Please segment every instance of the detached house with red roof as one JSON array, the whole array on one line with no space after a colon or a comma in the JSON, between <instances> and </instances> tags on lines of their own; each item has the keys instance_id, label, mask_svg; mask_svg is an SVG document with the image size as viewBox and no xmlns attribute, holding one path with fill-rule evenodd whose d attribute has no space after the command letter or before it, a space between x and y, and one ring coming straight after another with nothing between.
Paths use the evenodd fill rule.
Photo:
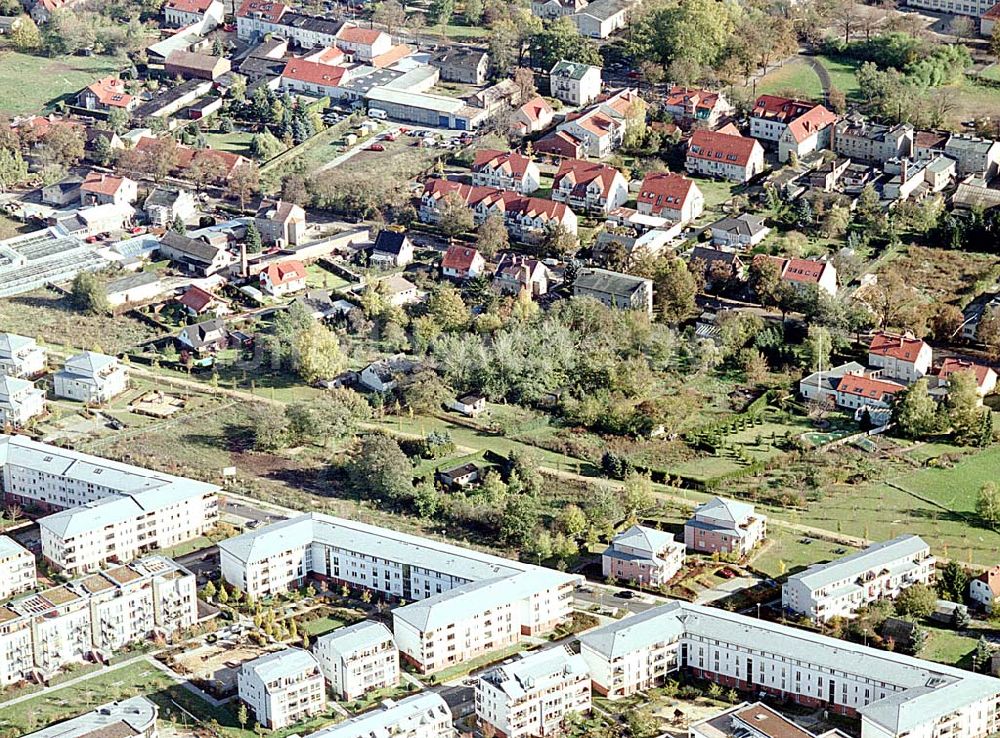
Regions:
<instances>
[{"instance_id":1,"label":"detached house with red roof","mask_svg":"<svg viewBox=\"0 0 1000 738\"><path fill-rule=\"evenodd\" d=\"M274 263L270 265L260 273L260 285L262 290L275 297L279 297L305 289L306 285L306 269L303 263L297 260L286 261Z\"/></svg>"},{"instance_id":2,"label":"detached house with red roof","mask_svg":"<svg viewBox=\"0 0 1000 738\"><path fill-rule=\"evenodd\" d=\"M558 126L557 131L577 143L582 155L596 158L602 158L608 156L621 145L629 125L639 122L639 118L633 114L639 98L636 89L623 89L610 96L602 98L582 112L569 114L563 123ZM541 151L542 141L535 149Z\"/></svg>"},{"instance_id":3,"label":"detached house with red roof","mask_svg":"<svg viewBox=\"0 0 1000 738\"><path fill-rule=\"evenodd\" d=\"M88 110L107 112L114 109L120 109L130 111L138 105L138 99L127 93L125 81L113 75L96 81L81 91L77 97L77 105Z\"/></svg>"},{"instance_id":4,"label":"detached house with red roof","mask_svg":"<svg viewBox=\"0 0 1000 738\"><path fill-rule=\"evenodd\" d=\"M539 95L523 104L514 112L511 122L511 129L514 134L524 136L544 130L550 126L554 118L554 111L547 101Z\"/></svg>"},{"instance_id":5,"label":"detached house with red roof","mask_svg":"<svg viewBox=\"0 0 1000 738\"><path fill-rule=\"evenodd\" d=\"M768 257L778 264L780 280L796 288L802 288L813 285L832 296L836 295L838 286L836 269L831 262L796 258Z\"/></svg>"},{"instance_id":6,"label":"detached house with red roof","mask_svg":"<svg viewBox=\"0 0 1000 738\"><path fill-rule=\"evenodd\" d=\"M1000 566L992 566L969 582L969 598L981 607L988 613L992 612L994 602L1000 595Z\"/></svg>"},{"instance_id":7,"label":"detached house with red roof","mask_svg":"<svg viewBox=\"0 0 1000 738\"><path fill-rule=\"evenodd\" d=\"M335 99L340 97L339 87L350 79L350 74L348 68L316 61L311 61L304 59L293 59L288 61L280 76L280 87L285 90L307 93L313 95L330 97Z\"/></svg>"},{"instance_id":8,"label":"detached house with red roof","mask_svg":"<svg viewBox=\"0 0 1000 738\"><path fill-rule=\"evenodd\" d=\"M663 104L664 111L668 112L676 123L690 125L696 122L710 129L715 128L723 117L732 113L733 107L728 101L723 93L678 86L674 86L666 94Z\"/></svg>"},{"instance_id":9,"label":"detached house with red roof","mask_svg":"<svg viewBox=\"0 0 1000 738\"><path fill-rule=\"evenodd\" d=\"M628 184L619 170L605 164L576 159L568 159L562 161L553 181L551 197L554 201L566 203L575 208L606 215L623 204L629 199Z\"/></svg>"},{"instance_id":10,"label":"detached house with red roof","mask_svg":"<svg viewBox=\"0 0 1000 738\"><path fill-rule=\"evenodd\" d=\"M885 332L878 332L873 336L868 349L868 364L881 370L881 375L896 380L909 384L929 374L932 366L933 354L931 347L923 340L915 337L912 333L896 334Z\"/></svg>"},{"instance_id":11,"label":"detached house with red roof","mask_svg":"<svg viewBox=\"0 0 1000 738\"><path fill-rule=\"evenodd\" d=\"M134 203L138 196L138 184L129 178L91 171L80 185L80 204L83 206L108 204L127 205Z\"/></svg>"},{"instance_id":12,"label":"detached house with red roof","mask_svg":"<svg viewBox=\"0 0 1000 738\"><path fill-rule=\"evenodd\" d=\"M167 0L163 8L165 25L174 28L183 28L210 18L213 20L212 26L216 26L222 23L225 12L224 6L221 0Z\"/></svg>"},{"instance_id":13,"label":"detached house with red roof","mask_svg":"<svg viewBox=\"0 0 1000 738\"><path fill-rule=\"evenodd\" d=\"M526 156L514 151L506 152L490 149L478 151L472 166L472 181L474 185L493 187L528 195L540 188L540 174L537 164Z\"/></svg>"},{"instance_id":14,"label":"detached house with red roof","mask_svg":"<svg viewBox=\"0 0 1000 738\"><path fill-rule=\"evenodd\" d=\"M484 257L474 248L463 245L452 245L447 250L442 260L442 274L446 277L459 280L473 279L483 273L486 263Z\"/></svg>"},{"instance_id":15,"label":"detached house with red roof","mask_svg":"<svg viewBox=\"0 0 1000 738\"><path fill-rule=\"evenodd\" d=\"M369 63L378 57L389 52L394 47L390 35L376 29L370 29L349 25L345 25L337 35L336 43L339 48L352 57L354 61Z\"/></svg>"},{"instance_id":16,"label":"detached house with red roof","mask_svg":"<svg viewBox=\"0 0 1000 738\"><path fill-rule=\"evenodd\" d=\"M981 406L982 398L996 390L998 377L997 373L990 367L974 362L956 357L950 357L945 359L937 373L937 386L930 391L934 395L943 396L947 395L951 377L957 372L969 372L974 376Z\"/></svg>"},{"instance_id":17,"label":"detached house with red roof","mask_svg":"<svg viewBox=\"0 0 1000 738\"><path fill-rule=\"evenodd\" d=\"M696 130L689 140L685 164L685 168L688 172L715 177L737 182L746 182L764 170L764 151L760 144L754 139L731 133Z\"/></svg>"},{"instance_id":18,"label":"detached house with red roof","mask_svg":"<svg viewBox=\"0 0 1000 738\"><path fill-rule=\"evenodd\" d=\"M637 209L640 214L665 218L674 222L685 224L699 217L704 209L704 196L694 181L679 174L667 172L650 172L645 177L640 187L637 199Z\"/></svg>"},{"instance_id":19,"label":"detached house with red roof","mask_svg":"<svg viewBox=\"0 0 1000 738\"><path fill-rule=\"evenodd\" d=\"M833 128L839 118L821 104L770 95L761 95L756 101L750 115L750 134L753 138L778 144L779 160L786 162L793 151L800 156L822 149L831 148Z\"/></svg>"}]
</instances>

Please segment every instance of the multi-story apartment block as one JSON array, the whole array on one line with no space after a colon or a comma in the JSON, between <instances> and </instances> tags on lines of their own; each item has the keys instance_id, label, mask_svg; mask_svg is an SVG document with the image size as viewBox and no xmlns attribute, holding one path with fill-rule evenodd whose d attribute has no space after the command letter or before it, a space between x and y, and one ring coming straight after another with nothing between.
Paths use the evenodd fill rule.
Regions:
<instances>
[{"instance_id":1,"label":"multi-story apartment block","mask_svg":"<svg viewBox=\"0 0 1000 738\"><path fill-rule=\"evenodd\" d=\"M46 368L46 353L44 349L38 346L35 339L9 333L0 333L0 373L9 376L24 378L31 378L43 372Z\"/></svg>"},{"instance_id":2,"label":"multi-story apartment block","mask_svg":"<svg viewBox=\"0 0 1000 738\"><path fill-rule=\"evenodd\" d=\"M554 65L550 72L550 92L552 96L569 105L576 106L585 106L596 100L601 91L602 83L602 75L600 67L565 60L561 60Z\"/></svg>"},{"instance_id":3,"label":"multi-story apartment block","mask_svg":"<svg viewBox=\"0 0 1000 738\"><path fill-rule=\"evenodd\" d=\"M755 139L776 143L780 142L782 135L791 123L818 107L823 107L816 103L771 95L761 95L756 100L750 114L750 136Z\"/></svg>"},{"instance_id":4,"label":"multi-story apartment block","mask_svg":"<svg viewBox=\"0 0 1000 738\"><path fill-rule=\"evenodd\" d=\"M995 4L994 0L907 0L906 6L926 9L937 13L963 15L975 17L983 16Z\"/></svg>"},{"instance_id":5,"label":"multi-story apartment block","mask_svg":"<svg viewBox=\"0 0 1000 738\"><path fill-rule=\"evenodd\" d=\"M323 584L362 587L380 595L413 603L393 611L395 640L403 658L428 673L518 641L519 636L547 632L569 616L572 588L582 578L419 537L313 512L220 542L222 575L227 581L258 598L303 586L309 577Z\"/></svg>"},{"instance_id":6,"label":"multi-story apartment block","mask_svg":"<svg viewBox=\"0 0 1000 738\"><path fill-rule=\"evenodd\" d=\"M348 738L393 736L391 738L452 738L455 734L452 714L446 702L438 693L426 691L397 701L385 700L380 709L367 712L311 734L309 738Z\"/></svg>"},{"instance_id":7,"label":"multi-story apartment block","mask_svg":"<svg viewBox=\"0 0 1000 738\"><path fill-rule=\"evenodd\" d=\"M128 565L106 570L66 584L16 599L0 610L0 683L6 684L25 679L48 680L64 666L87 660L104 661L127 644L155 636L169 636L178 630L194 625L198 618L195 577L184 568L163 557L149 557Z\"/></svg>"},{"instance_id":8,"label":"multi-story apartment block","mask_svg":"<svg viewBox=\"0 0 1000 738\"><path fill-rule=\"evenodd\" d=\"M883 164L891 159L911 157L913 153L915 129L910 123L902 123L890 126L872 122L860 114L853 114L846 117L837 123L834 130L833 143L834 151L853 160L873 164Z\"/></svg>"},{"instance_id":9,"label":"multi-story apartment block","mask_svg":"<svg viewBox=\"0 0 1000 738\"><path fill-rule=\"evenodd\" d=\"M685 224L699 217L704 209L704 196L694 181L680 174L668 172L651 172L646 175L641 184L637 198L637 209L640 214L665 218L671 221Z\"/></svg>"},{"instance_id":10,"label":"multi-story apartment block","mask_svg":"<svg viewBox=\"0 0 1000 738\"><path fill-rule=\"evenodd\" d=\"M764 170L764 151L759 142L753 138L745 137L734 130L727 130L731 125L717 131L695 130L689 141L685 162L685 169L690 173L723 178L734 182L746 182Z\"/></svg>"},{"instance_id":11,"label":"multi-story apartment block","mask_svg":"<svg viewBox=\"0 0 1000 738\"><path fill-rule=\"evenodd\" d=\"M293 725L319 713L325 708L326 701L324 677L319 664L310 652L296 648L287 648L243 663L237 677L239 698L249 707L259 724L273 730Z\"/></svg>"},{"instance_id":12,"label":"multi-story apartment block","mask_svg":"<svg viewBox=\"0 0 1000 738\"><path fill-rule=\"evenodd\" d=\"M766 538L766 517L756 513L752 504L716 497L695 508L693 517L686 522L684 528L685 544L688 549L708 553L729 553L744 557Z\"/></svg>"},{"instance_id":13,"label":"multi-story apartment block","mask_svg":"<svg viewBox=\"0 0 1000 738\"><path fill-rule=\"evenodd\" d=\"M929 545L916 535L903 535L894 539L876 544L854 554L831 562L814 565L799 573L790 576L782 587L782 605L785 610L809 617L818 621L826 621L833 617L850 617L860 608L882 598L894 598L904 589L915 584L928 584L934 575L934 558L931 554Z\"/></svg>"},{"instance_id":14,"label":"multi-story apartment block","mask_svg":"<svg viewBox=\"0 0 1000 738\"><path fill-rule=\"evenodd\" d=\"M613 537L609 547L602 554L602 572L605 577L613 577L620 581L635 581L641 585L655 587L666 584L683 566L685 557L685 543L675 540L672 534L639 525L635 525Z\"/></svg>"},{"instance_id":15,"label":"multi-story apartment block","mask_svg":"<svg viewBox=\"0 0 1000 738\"><path fill-rule=\"evenodd\" d=\"M1000 172L1000 141L964 134L954 134L949 137L944 148L944 154L956 160L958 176L963 177L974 175L982 177L988 181Z\"/></svg>"},{"instance_id":16,"label":"multi-story apartment block","mask_svg":"<svg viewBox=\"0 0 1000 738\"><path fill-rule=\"evenodd\" d=\"M573 295L577 297L590 297L611 308L620 309L640 310L651 317L653 310L653 283L650 279L598 268L580 268L573 284Z\"/></svg>"},{"instance_id":17,"label":"multi-story apartment block","mask_svg":"<svg viewBox=\"0 0 1000 738\"><path fill-rule=\"evenodd\" d=\"M553 200L566 203L575 209L595 213L606 216L613 210L624 204L629 199L628 182L618 169L605 164L576 159L563 159L554 177L551 194Z\"/></svg>"},{"instance_id":18,"label":"multi-story apartment block","mask_svg":"<svg viewBox=\"0 0 1000 738\"><path fill-rule=\"evenodd\" d=\"M1000 729L1000 682L994 678L722 610L685 603L673 602L580 635L581 654L590 669L594 690L615 700L662 682L666 675L682 670L692 676L749 692L766 694L861 719L861 738L984 738Z\"/></svg>"},{"instance_id":19,"label":"multi-story apartment block","mask_svg":"<svg viewBox=\"0 0 1000 738\"><path fill-rule=\"evenodd\" d=\"M868 349L868 365L879 369L882 377L902 382L907 384L929 374L933 361L933 352L930 346L923 340L915 337L912 333L896 334L880 332L873 336Z\"/></svg>"},{"instance_id":20,"label":"multi-story apartment block","mask_svg":"<svg viewBox=\"0 0 1000 738\"><path fill-rule=\"evenodd\" d=\"M159 548L169 547L203 534L213 527L218 520L217 485L169 475L33 441L23 436L0 436L0 462L3 468L4 500L38 509L61 511L39 519L43 557L70 574L94 570L110 562L125 562Z\"/></svg>"},{"instance_id":21,"label":"multi-story apartment block","mask_svg":"<svg viewBox=\"0 0 1000 738\"><path fill-rule=\"evenodd\" d=\"M533 653L523 653L481 675L476 684L475 697L475 709L481 725L491 726L496 735L502 738L522 738L558 734L569 714L584 715L591 710L591 682L587 664L579 654L574 654L564 647L555 647Z\"/></svg>"},{"instance_id":22,"label":"multi-story apartment block","mask_svg":"<svg viewBox=\"0 0 1000 738\"><path fill-rule=\"evenodd\" d=\"M44 391L35 387L32 381L12 376L0 375L0 424L8 425L14 428L22 427L33 418L44 414L45 410Z\"/></svg>"},{"instance_id":23,"label":"multi-story apartment block","mask_svg":"<svg viewBox=\"0 0 1000 738\"><path fill-rule=\"evenodd\" d=\"M155 703L142 696L137 696L101 706L92 711L58 723L27 735L21 738L115 738L119 736L127 736L131 738L158 738L157 725L158 709Z\"/></svg>"},{"instance_id":24,"label":"multi-story apartment block","mask_svg":"<svg viewBox=\"0 0 1000 738\"><path fill-rule=\"evenodd\" d=\"M399 679L399 656L392 634L386 626L376 622L364 621L351 626L335 630L318 638L313 647L313 652L332 691L340 700L354 700L371 691L397 686Z\"/></svg>"},{"instance_id":25,"label":"multi-story apartment block","mask_svg":"<svg viewBox=\"0 0 1000 738\"><path fill-rule=\"evenodd\" d=\"M537 164L528 157L514 151L507 152L491 149L477 151L472 167L472 181L474 185L484 186L513 191L523 195L530 195L540 187L540 174Z\"/></svg>"},{"instance_id":26,"label":"multi-story apartment block","mask_svg":"<svg viewBox=\"0 0 1000 738\"><path fill-rule=\"evenodd\" d=\"M104 403L128 389L128 370L114 357L88 351L73 356L67 359L63 368L53 375L53 391L56 396L89 403Z\"/></svg>"},{"instance_id":27,"label":"multi-story apartment block","mask_svg":"<svg viewBox=\"0 0 1000 738\"><path fill-rule=\"evenodd\" d=\"M11 596L34 588L37 583L34 555L11 538L7 536L0 536L0 600L5 600Z\"/></svg>"}]
</instances>

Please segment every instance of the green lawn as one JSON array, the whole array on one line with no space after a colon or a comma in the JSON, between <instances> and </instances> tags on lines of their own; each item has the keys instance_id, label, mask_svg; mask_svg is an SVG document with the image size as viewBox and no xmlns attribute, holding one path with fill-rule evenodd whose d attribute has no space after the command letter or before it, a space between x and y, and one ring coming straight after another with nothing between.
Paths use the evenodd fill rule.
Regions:
<instances>
[{"instance_id":1,"label":"green lawn","mask_svg":"<svg viewBox=\"0 0 1000 738\"><path fill-rule=\"evenodd\" d=\"M347 280L325 269L318 264L313 263L307 267L307 286L311 288L318 288L332 290L338 290L351 284Z\"/></svg>"},{"instance_id":2,"label":"green lawn","mask_svg":"<svg viewBox=\"0 0 1000 738\"><path fill-rule=\"evenodd\" d=\"M477 40L484 36L489 31L483 26L469 26L456 23L452 23L445 26L445 36L450 40L459 42ZM428 27L428 31L432 31L436 34L440 32L440 26L436 25L432 27Z\"/></svg>"},{"instance_id":3,"label":"green lawn","mask_svg":"<svg viewBox=\"0 0 1000 738\"><path fill-rule=\"evenodd\" d=\"M799 59L795 59L782 66L771 71L757 84L756 90L757 94L781 94L788 93L801 98L822 99L823 91L820 78L806 61Z\"/></svg>"},{"instance_id":4,"label":"green lawn","mask_svg":"<svg viewBox=\"0 0 1000 738\"><path fill-rule=\"evenodd\" d=\"M240 131L234 131L229 133L211 132L205 134L209 147L216 150L225 151L246 156L250 156L250 144L253 137L252 133Z\"/></svg>"},{"instance_id":5,"label":"green lawn","mask_svg":"<svg viewBox=\"0 0 1000 738\"><path fill-rule=\"evenodd\" d=\"M773 526L768 529L768 539L757 558L752 561L753 568L763 574L775 578L796 573L810 565L839 558L854 552L854 549L825 541L809 538L780 527ZM834 553L844 548L845 553Z\"/></svg>"},{"instance_id":6,"label":"green lawn","mask_svg":"<svg viewBox=\"0 0 1000 738\"><path fill-rule=\"evenodd\" d=\"M5 49L0 51L0 113L12 115L47 112L61 99L73 95L92 82L124 67L123 62L115 57L96 55L91 57L73 56L62 56L50 58L25 54Z\"/></svg>"},{"instance_id":7,"label":"green lawn","mask_svg":"<svg viewBox=\"0 0 1000 738\"><path fill-rule=\"evenodd\" d=\"M1000 447L993 447L965 457L952 467L946 469L929 467L895 479L894 483L908 491L930 499L955 512L971 514L975 512L975 506L978 492L987 481L996 481L1000 472Z\"/></svg>"},{"instance_id":8,"label":"green lawn","mask_svg":"<svg viewBox=\"0 0 1000 738\"><path fill-rule=\"evenodd\" d=\"M858 100L860 96L860 90L856 76L856 71L860 64L855 60L841 57L835 58L820 55L815 57L826 69L831 78L832 85L845 94L848 100Z\"/></svg>"},{"instance_id":9,"label":"green lawn","mask_svg":"<svg viewBox=\"0 0 1000 738\"><path fill-rule=\"evenodd\" d=\"M155 692L173 686L173 681L169 677L144 660L140 662L102 673L76 684L39 696L0 710L0 729L12 728L29 733L51 724L88 711L102 704L135 695Z\"/></svg>"},{"instance_id":10,"label":"green lawn","mask_svg":"<svg viewBox=\"0 0 1000 738\"><path fill-rule=\"evenodd\" d=\"M919 657L928 660L955 666L971 667L971 655L977 644L977 639L968 636L962 635L952 630L933 627L927 627L928 635L927 640L919 653Z\"/></svg>"},{"instance_id":11,"label":"green lawn","mask_svg":"<svg viewBox=\"0 0 1000 738\"><path fill-rule=\"evenodd\" d=\"M720 181L699 177L695 177L698 188L702 191L705 201L705 214L701 218L707 222L711 220L721 213L721 205L731 199L743 186L742 184L724 181Z\"/></svg>"},{"instance_id":12,"label":"green lawn","mask_svg":"<svg viewBox=\"0 0 1000 738\"><path fill-rule=\"evenodd\" d=\"M996 64L992 64L981 71L980 75L984 78L1000 82L1000 65Z\"/></svg>"},{"instance_id":13,"label":"green lawn","mask_svg":"<svg viewBox=\"0 0 1000 738\"><path fill-rule=\"evenodd\" d=\"M322 635L344 626L344 621L329 616L325 616L305 623L302 628L309 636L314 637Z\"/></svg>"},{"instance_id":14,"label":"green lawn","mask_svg":"<svg viewBox=\"0 0 1000 738\"><path fill-rule=\"evenodd\" d=\"M527 650L527 644L516 643L499 650L494 651L435 673L430 677L437 684L449 681L491 664L498 663L523 650Z\"/></svg>"}]
</instances>

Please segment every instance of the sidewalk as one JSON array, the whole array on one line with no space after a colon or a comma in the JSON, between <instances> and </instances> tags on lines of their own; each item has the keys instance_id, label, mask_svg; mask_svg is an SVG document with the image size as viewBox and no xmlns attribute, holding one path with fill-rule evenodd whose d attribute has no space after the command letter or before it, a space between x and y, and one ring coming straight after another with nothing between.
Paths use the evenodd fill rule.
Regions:
<instances>
[{"instance_id":1,"label":"sidewalk","mask_svg":"<svg viewBox=\"0 0 1000 738\"><path fill-rule=\"evenodd\" d=\"M149 657L149 654L142 654L112 665L106 666L60 683L46 687L40 690L14 698L5 702L0 703L0 709L9 707L64 688L83 682L101 674L107 673L138 662Z\"/></svg>"}]
</instances>

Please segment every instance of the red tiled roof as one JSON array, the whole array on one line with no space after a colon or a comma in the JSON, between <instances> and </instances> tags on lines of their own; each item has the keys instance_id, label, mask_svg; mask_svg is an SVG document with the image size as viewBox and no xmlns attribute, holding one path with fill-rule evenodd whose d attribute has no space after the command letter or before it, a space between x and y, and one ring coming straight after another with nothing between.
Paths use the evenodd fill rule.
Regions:
<instances>
[{"instance_id":1,"label":"red tiled roof","mask_svg":"<svg viewBox=\"0 0 1000 738\"><path fill-rule=\"evenodd\" d=\"M537 96L523 104L520 109L530 121L538 121L544 112L553 113L552 108L541 96Z\"/></svg>"},{"instance_id":2,"label":"red tiled roof","mask_svg":"<svg viewBox=\"0 0 1000 738\"><path fill-rule=\"evenodd\" d=\"M712 110L718 101L719 93L700 89L692 89L674 85L667 93L665 100L665 105L675 107L691 107L695 109Z\"/></svg>"},{"instance_id":3,"label":"red tiled roof","mask_svg":"<svg viewBox=\"0 0 1000 738\"><path fill-rule=\"evenodd\" d=\"M994 597L1000 596L1000 566L994 566L981 573L976 579L983 582L987 585Z\"/></svg>"},{"instance_id":4,"label":"red tiled roof","mask_svg":"<svg viewBox=\"0 0 1000 738\"><path fill-rule=\"evenodd\" d=\"M813 134L836 122L837 118L836 114L821 105L817 105L801 115L791 122L788 127L796 142L800 143Z\"/></svg>"},{"instance_id":5,"label":"red tiled roof","mask_svg":"<svg viewBox=\"0 0 1000 738\"><path fill-rule=\"evenodd\" d=\"M478 150L472 166L472 172L479 172L485 169L495 170L500 169L507 175L517 178L523 178L532 159L513 151L507 152L491 149Z\"/></svg>"},{"instance_id":6,"label":"red tiled roof","mask_svg":"<svg viewBox=\"0 0 1000 738\"><path fill-rule=\"evenodd\" d=\"M178 302L187 307L196 313L200 313L209 305L216 300L216 297L203 289L196 286L191 286L178 298Z\"/></svg>"},{"instance_id":7,"label":"red tiled roof","mask_svg":"<svg viewBox=\"0 0 1000 738\"><path fill-rule=\"evenodd\" d=\"M615 126L615 121L603 113L598 112L577 119L576 122L579 126L592 133L598 136L602 136L609 135L611 131Z\"/></svg>"},{"instance_id":8,"label":"red tiled roof","mask_svg":"<svg viewBox=\"0 0 1000 738\"><path fill-rule=\"evenodd\" d=\"M306 270L304 265L301 261L295 260L275 263L268 266L265 272L269 281L273 285L278 285L306 278Z\"/></svg>"},{"instance_id":9,"label":"red tiled roof","mask_svg":"<svg viewBox=\"0 0 1000 738\"><path fill-rule=\"evenodd\" d=\"M328 64L300 59L291 59L286 65L281 76L286 78L320 86L333 87L340 85L348 71L347 68Z\"/></svg>"},{"instance_id":10,"label":"red tiled roof","mask_svg":"<svg viewBox=\"0 0 1000 738\"><path fill-rule=\"evenodd\" d=\"M288 8L282 2L273 2L269 0L244 0L236 14L239 17L244 17L257 16L272 23L277 23Z\"/></svg>"},{"instance_id":11,"label":"red tiled roof","mask_svg":"<svg viewBox=\"0 0 1000 738\"><path fill-rule=\"evenodd\" d=\"M616 177L620 172L613 167L600 163L571 158L562 161L553 181L553 188L559 188L563 179L568 177L574 187L585 187L595 180L600 183L602 196L607 196Z\"/></svg>"},{"instance_id":12,"label":"red tiled roof","mask_svg":"<svg viewBox=\"0 0 1000 738\"><path fill-rule=\"evenodd\" d=\"M680 209L696 189L694 181L679 174L666 172L651 172L646 175L640 187L636 202L650 205L654 215L658 214L663 208Z\"/></svg>"},{"instance_id":13,"label":"red tiled roof","mask_svg":"<svg viewBox=\"0 0 1000 738\"><path fill-rule=\"evenodd\" d=\"M565 204L541 198L520 195L514 192L485 186L473 186L439 178L430 178L425 184L423 196L436 200L440 199L451 193L455 193L467 205L474 208L482 205L486 207L499 206L506 213L514 213L518 215L531 217L544 216L545 218L562 221L569 210Z\"/></svg>"},{"instance_id":14,"label":"red tiled roof","mask_svg":"<svg viewBox=\"0 0 1000 738\"><path fill-rule=\"evenodd\" d=\"M562 156L577 157L580 152L581 142L571 135L563 131L556 131L545 136L537 141L534 146L536 152L552 154Z\"/></svg>"},{"instance_id":15,"label":"red tiled roof","mask_svg":"<svg viewBox=\"0 0 1000 738\"><path fill-rule=\"evenodd\" d=\"M397 44L385 53L374 56L371 62L372 66L379 68L388 67L411 53L413 48L406 44Z\"/></svg>"},{"instance_id":16,"label":"red tiled roof","mask_svg":"<svg viewBox=\"0 0 1000 738\"><path fill-rule=\"evenodd\" d=\"M458 271L465 272L471 268L479 253L477 249L465 246L453 245L446 252L442 260L442 267Z\"/></svg>"},{"instance_id":17,"label":"red tiled roof","mask_svg":"<svg viewBox=\"0 0 1000 738\"><path fill-rule=\"evenodd\" d=\"M204 13L210 6L213 0L167 0L164 6L166 9L175 10L180 12L197 13Z\"/></svg>"},{"instance_id":18,"label":"red tiled roof","mask_svg":"<svg viewBox=\"0 0 1000 738\"><path fill-rule=\"evenodd\" d=\"M981 19L994 20L1000 20L1000 3L999 3L989 8L981 17Z\"/></svg>"},{"instance_id":19,"label":"red tiled roof","mask_svg":"<svg viewBox=\"0 0 1000 738\"><path fill-rule=\"evenodd\" d=\"M127 107L132 100L132 96L126 93L125 81L114 76L108 76L93 83L87 88L94 94L100 104L115 107Z\"/></svg>"},{"instance_id":20,"label":"red tiled roof","mask_svg":"<svg viewBox=\"0 0 1000 738\"><path fill-rule=\"evenodd\" d=\"M797 258L782 260L785 262L782 270L781 277L790 281L809 283L818 283L827 267L827 263L823 262Z\"/></svg>"},{"instance_id":21,"label":"red tiled roof","mask_svg":"<svg viewBox=\"0 0 1000 738\"><path fill-rule=\"evenodd\" d=\"M976 378L977 386L982 388L992 368L977 363L955 357L950 357L945 359L939 371L939 377L942 379L947 379L956 372L961 371L972 371Z\"/></svg>"},{"instance_id":22,"label":"red tiled roof","mask_svg":"<svg viewBox=\"0 0 1000 738\"><path fill-rule=\"evenodd\" d=\"M726 163L745 167L758 144L755 139L742 136L704 130L698 130L693 133L689 142L687 156L706 160L721 161Z\"/></svg>"},{"instance_id":23,"label":"red tiled roof","mask_svg":"<svg viewBox=\"0 0 1000 738\"><path fill-rule=\"evenodd\" d=\"M869 354L891 357L900 360L911 362L916 361L921 350L927 344L921 339L916 338L911 334L902 335L880 332L874 335L868 349Z\"/></svg>"},{"instance_id":24,"label":"red tiled roof","mask_svg":"<svg viewBox=\"0 0 1000 738\"><path fill-rule=\"evenodd\" d=\"M751 113L751 117L771 120L787 124L817 106L815 103L788 98L769 95L761 95L756 101Z\"/></svg>"},{"instance_id":25,"label":"red tiled roof","mask_svg":"<svg viewBox=\"0 0 1000 738\"><path fill-rule=\"evenodd\" d=\"M384 33L376 29L369 29L353 26L345 26L337 36L338 39L349 43L367 45L374 45Z\"/></svg>"},{"instance_id":26,"label":"red tiled roof","mask_svg":"<svg viewBox=\"0 0 1000 738\"><path fill-rule=\"evenodd\" d=\"M881 402L886 395L892 395L904 389L904 386L893 382L877 379L864 375L846 374L841 380L836 391Z\"/></svg>"},{"instance_id":27,"label":"red tiled roof","mask_svg":"<svg viewBox=\"0 0 1000 738\"><path fill-rule=\"evenodd\" d=\"M303 58L307 61L332 65L342 60L345 56L342 50L334 46L322 48L320 51Z\"/></svg>"},{"instance_id":28,"label":"red tiled roof","mask_svg":"<svg viewBox=\"0 0 1000 738\"><path fill-rule=\"evenodd\" d=\"M110 196L113 196L119 189L124 184L125 178L113 175L95 172L89 172L81 185L81 191Z\"/></svg>"}]
</instances>

